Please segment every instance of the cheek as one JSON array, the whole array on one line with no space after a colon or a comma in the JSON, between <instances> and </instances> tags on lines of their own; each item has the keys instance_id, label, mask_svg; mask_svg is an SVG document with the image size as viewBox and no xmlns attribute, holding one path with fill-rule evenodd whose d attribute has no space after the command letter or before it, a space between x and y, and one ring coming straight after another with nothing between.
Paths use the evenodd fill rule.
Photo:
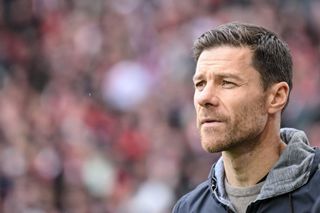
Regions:
<instances>
[{"instance_id":1,"label":"cheek","mask_svg":"<svg viewBox=\"0 0 320 213\"><path fill-rule=\"evenodd\" d=\"M232 117L233 121L232 122L239 124L239 128L244 127L248 127L254 125L260 126L261 124L265 122L267 113L265 109L263 100L259 98L259 99L252 100L252 99L245 102L236 107L237 111L232 113L236 113Z\"/></svg>"}]
</instances>

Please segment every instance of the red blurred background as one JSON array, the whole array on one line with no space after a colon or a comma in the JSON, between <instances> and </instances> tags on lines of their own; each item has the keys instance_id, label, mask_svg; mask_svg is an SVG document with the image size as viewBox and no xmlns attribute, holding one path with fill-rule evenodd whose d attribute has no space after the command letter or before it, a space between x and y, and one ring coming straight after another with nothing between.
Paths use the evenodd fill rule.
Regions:
<instances>
[{"instance_id":1,"label":"red blurred background","mask_svg":"<svg viewBox=\"0 0 320 213\"><path fill-rule=\"evenodd\" d=\"M294 1L284 0L261 1L257 0L186 0L182 1L162 0L27 0L2 0L0 5L0 212L13 213L18 212L137 213L169 213L176 199L207 177L210 166L219 156L206 153L201 149L194 119L192 77L195 65L192 56L192 42L203 32L225 22L234 21L243 21L262 25L276 32L289 44L294 60L294 85L289 104L283 116L283 126L305 129L313 146L320 146L320 12L320 2L309 0Z\"/></svg>"}]
</instances>

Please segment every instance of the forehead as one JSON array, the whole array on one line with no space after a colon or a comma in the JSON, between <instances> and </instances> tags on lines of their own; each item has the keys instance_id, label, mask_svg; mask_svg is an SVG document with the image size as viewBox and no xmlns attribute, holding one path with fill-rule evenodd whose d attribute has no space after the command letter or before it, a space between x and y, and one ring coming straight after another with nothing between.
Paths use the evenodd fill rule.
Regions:
<instances>
[{"instance_id":1,"label":"forehead","mask_svg":"<svg viewBox=\"0 0 320 213\"><path fill-rule=\"evenodd\" d=\"M221 47L216 47L205 50L200 54L197 64L196 70L195 77L200 74L202 74L207 71L216 72L226 72L228 73L233 72L233 74L237 74L241 75L250 74L252 72L257 72L252 65L252 52L249 48L245 47L241 47L219 46Z\"/></svg>"}]
</instances>

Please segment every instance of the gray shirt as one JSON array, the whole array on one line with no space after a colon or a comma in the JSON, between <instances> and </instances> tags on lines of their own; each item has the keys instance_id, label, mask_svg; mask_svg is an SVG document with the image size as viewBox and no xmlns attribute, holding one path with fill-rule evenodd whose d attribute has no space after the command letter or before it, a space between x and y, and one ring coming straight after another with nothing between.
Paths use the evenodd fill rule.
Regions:
<instances>
[{"instance_id":1,"label":"gray shirt","mask_svg":"<svg viewBox=\"0 0 320 213\"><path fill-rule=\"evenodd\" d=\"M231 202L237 213L245 213L248 206L248 205L256 199L265 181L259 183L253 186L247 187L236 187L232 186L228 183L226 179L225 180L225 188L227 195Z\"/></svg>"}]
</instances>

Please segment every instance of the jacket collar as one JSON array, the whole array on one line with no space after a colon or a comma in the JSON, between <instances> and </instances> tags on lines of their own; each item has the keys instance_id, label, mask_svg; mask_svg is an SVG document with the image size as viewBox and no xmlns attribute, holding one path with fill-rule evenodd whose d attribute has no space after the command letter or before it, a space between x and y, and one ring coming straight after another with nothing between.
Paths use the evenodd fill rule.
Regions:
<instances>
[{"instance_id":1,"label":"jacket collar","mask_svg":"<svg viewBox=\"0 0 320 213\"><path fill-rule=\"evenodd\" d=\"M287 145L287 146L281 155L278 161L271 170L268 175L259 195L258 194L257 200L265 199L290 192L304 185L308 181L314 156L314 149L308 145L309 143L305 133L302 131L290 128L285 128L280 131L281 138ZM221 157L212 167L209 175L211 186L210 186L213 196L221 203L233 209L232 205L227 196L224 184L225 175L223 163L223 158Z\"/></svg>"}]
</instances>

